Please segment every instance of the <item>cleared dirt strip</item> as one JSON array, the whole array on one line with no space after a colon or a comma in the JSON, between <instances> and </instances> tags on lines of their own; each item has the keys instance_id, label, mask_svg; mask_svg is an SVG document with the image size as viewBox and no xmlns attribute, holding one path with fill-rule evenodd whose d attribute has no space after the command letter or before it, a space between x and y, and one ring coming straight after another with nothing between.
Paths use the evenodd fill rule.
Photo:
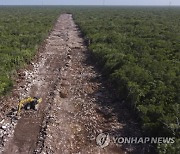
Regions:
<instances>
[{"instance_id":1,"label":"cleared dirt strip","mask_svg":"<svg viewBox=\"0 0 180 154\"><path fill-rule=\"evenodd\" d=\"M85 45L78 29L74 22L71 14L62 14L59 18L53 30L47 40L43 51L38 55L38 59L36 63L33 63L33 68L29 70L24 70L24 74L23 87L20 83L16 90L19 99L29 96L37 96L43 98L43 102L39 107L38 111L22 111L20 119L15 121L11 129L13 133L12 135L11 132L3 143L4 145L1 149L2 153L11 154L30 154L34 153L51 154L67 154L71 153L94 154L103 153L101 154L118 153L143 153L143 146L127 144L125 145L116 144L111 141L108 146L103 148L97 145L96 141L96 137L101 133L107 132L110 136L110 138L117 135L122 136L139 136L141 135L137 125L132 119L128 110L121 105L117 105L119 100L115 98L113 88L105 81L103 79L96 69L91 58L91 56ZM6 117L4 121L8 121Z\"/></svg>"}]
</instances>

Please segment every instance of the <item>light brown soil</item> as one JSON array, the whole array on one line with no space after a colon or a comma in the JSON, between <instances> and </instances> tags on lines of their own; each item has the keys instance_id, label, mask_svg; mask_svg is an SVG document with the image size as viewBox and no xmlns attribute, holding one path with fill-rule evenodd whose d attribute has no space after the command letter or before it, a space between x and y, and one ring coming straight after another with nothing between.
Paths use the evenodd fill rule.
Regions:
<instances>
[{"instance_id":1,"label":"light brown soil","mask_svg":"<svg viewBox=\"0 0 180 154\"><path fill-rule=\"evenodd\" d=\"M9 106L5 107L2 104L1 111L5 114L0 116L0 127L7 126L0 132L2 136L0 146L0 153L9 154L29 154L33 153L52 154L67 154L71 153L94 154L103 153L101 154L118 153L143 153L143 146L133 145L118 145L111 142L109 146L102 148L96 144L96 138L100 133L107 132L112 136L114 135L137 136L141 135L137 125L132 119L128 110L124 108L122 103L118 102L119 100L114 98L114 92L103 78L94 65L89 52L84 44L79 31L74 22L71 14L62 14L59 18L53 30L47 39L44 51L39 54L37 62L33 63L33 69L26 70L22 73L23 78L18 85L16 89L13 90L13 94L5 101L9 102ZM14 116L8 117L4 115L9 112L10 107L17 105L18 100L28 96L35 96L42 97L44 101L40 105L38 111L22 111L20 120L16 120Z\"/></svg>"}]
</instances>

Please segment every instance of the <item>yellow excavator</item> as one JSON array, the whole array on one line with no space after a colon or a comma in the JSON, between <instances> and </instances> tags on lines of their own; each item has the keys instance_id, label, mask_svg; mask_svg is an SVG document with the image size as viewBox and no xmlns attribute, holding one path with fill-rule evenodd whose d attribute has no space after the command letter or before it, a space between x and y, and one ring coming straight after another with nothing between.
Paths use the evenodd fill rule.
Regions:
<instances>
[{"instance_id":1,"label":"yellow excavator","mask_svg":"<svg viewBox=\"0 0 180 154\"><path fill-rule=\"evenodd\" d=\"M42 98L32 97L28 97L28 98L21 100L18 105L18 109L17 114L19 115L22 108L27 109L25 110L30 110L31 109L36 110L36 105L37 105L42 102Z\"/></svg>"}]
</instances>

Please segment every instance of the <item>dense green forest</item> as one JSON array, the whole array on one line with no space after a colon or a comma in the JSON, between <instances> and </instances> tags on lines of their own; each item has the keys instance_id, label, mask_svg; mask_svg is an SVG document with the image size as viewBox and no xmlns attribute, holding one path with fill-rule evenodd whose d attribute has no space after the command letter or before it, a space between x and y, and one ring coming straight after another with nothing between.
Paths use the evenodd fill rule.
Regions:
<instances>
[{"instance_id":1,"label":"dense green forest","mask_svg":"<svg viewBox=\"0 0 180 154\"><path fill-rule=\"evenodd\" d=\"M102 70L118 90L119 95L137 114L142 123L142 127L146 136L170 136L176 137L176 143L172 145L164 145L158 146L158 152L171 154L180 151L180 99L179 93L180 79L179 72L180 74L180 8L135 8L131 7L127 8L110 7L108 8L82 8L75 11L74 18L82 31L85 38L89 44L89 48L92 52L95 58L102 67Z\"/></svg>"},{"instance_id":2,"label":"dense green forest","mask_svg":"<svg viewBox=\"0 0 180 154\"><path fill-rule=\"evenodd\" d=\"M101 67L104 74L117 89L119 97L134 111L141 121L142 127L145 136L165 136L176 137L176 144L160 145L157 146L157 153L177 154L180 149L180 89L180 60L180 8L165 8L115 7L74 7L69 8L47 7L42 8L38 7L0 7L0 95L3 95L10 90L13 84L12 77L18 68L22 67L30 61L35 54L38 47L43 41L51 29L59 14L63 11L72 13L75 20L81 30L84 37L88 45L89 50L92 52L95 59Z\"/></svg>"},{"instance_id":3,"label":"dense green forest","mask_svg":"<svg viewBox=\"0 0 180 154\"><path fill-rule=\"evenodd\" d=\"M23 66L30 61L35 54L38 47L48 34L57 18L60 13L60 9L44 7L45 8L33 7L0 7L0 95L4 94L12 88L13 82L11 78L15 74L15 70Z\"/></svg>"}]
</instances>

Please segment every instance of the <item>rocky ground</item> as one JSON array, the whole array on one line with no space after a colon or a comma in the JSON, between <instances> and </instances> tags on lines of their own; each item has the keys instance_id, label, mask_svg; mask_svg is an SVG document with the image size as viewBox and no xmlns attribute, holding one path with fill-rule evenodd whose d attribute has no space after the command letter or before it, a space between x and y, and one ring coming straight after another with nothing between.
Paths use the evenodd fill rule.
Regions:
<instances>
[{"instance_id":1,"label":"rocky ground","mask_svg":"<svg viewBox=\"0 0 180 154\"><path fill-rule=\"evenodd\" d=\"M11 95L7 98L2 98L0 108L0 153L13 154L37 153L46 154L62 154L76 153L89 154L100 153L104 154L115 153L143 153L143 145L124 145L116 144L111 141L109 145L103 148L96 143L97 136L101 133L108 133L111 139L113 135L126 136L140 136L141 134L136 123L132 119L129 112L119 100L114 97L114 90L96 69L90 54L85 45L78 29L73 20L72 15L68 14L62 14L59 18L53 30L50 35L46 40L46 44L43 50L38 55L36 61L31 64L29 68L20 72L19 75L19 80ZM35 96L42 97L43 101L40 105L38 111L26 111L22 110L21 116L17 118L13 109L15 109L19 100L29 96Z\"/></svg>"}]
</instances>

